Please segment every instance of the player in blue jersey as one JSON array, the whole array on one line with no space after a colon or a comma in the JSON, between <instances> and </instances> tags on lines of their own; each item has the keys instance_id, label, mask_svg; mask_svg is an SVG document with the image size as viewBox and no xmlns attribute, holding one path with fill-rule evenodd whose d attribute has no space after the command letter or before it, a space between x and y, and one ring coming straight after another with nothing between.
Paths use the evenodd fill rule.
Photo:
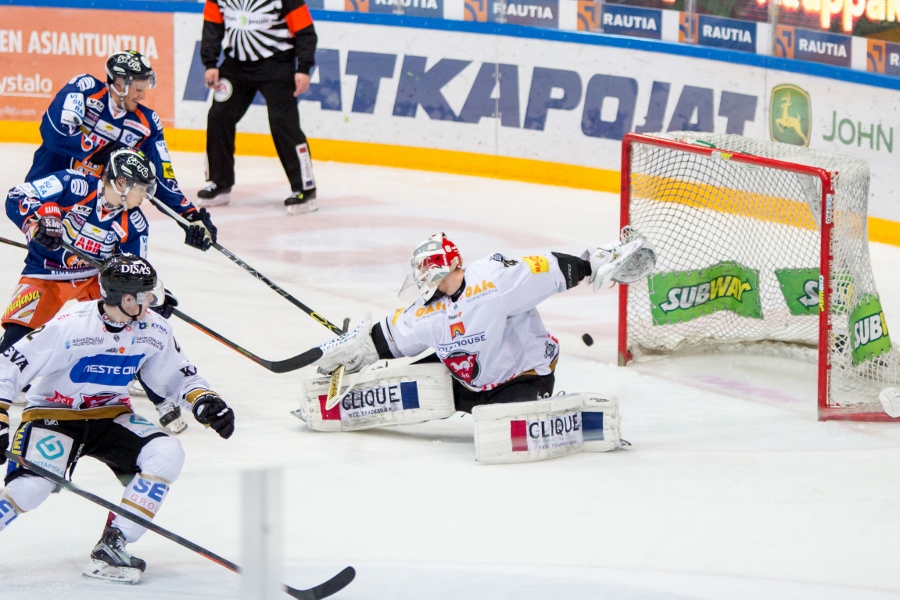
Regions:
<instances>
[{"instance_id":1,"label":"player in blue jersey","mask_svg":"<svg viewBox=\"0 0 900 600\"><path fill-rule=\"evenodd\" d=\"M29 251L20 281L1 320L4 330L0 343L1 354L27 334L49 322L68 300L86 301L100 298L97 269L62 246L63 240L99 262L113 254L128 253L143 257L147 255L149 225L140 208L143 201L155 192L158 180L153 163L142 153L129 149L119 149L112 154L102 177L67 169L15 187L7 194L6 213L26 236ZM156 395L148 394L160 414L160 422L177 434L186 426L177 406ZM158 311L167 318L178 302L168 294L166 302Z\"/></svg>"},{"instance_id":2,"label":"player in blue jersey","mask_svg":"<svg viewBox=\"0 0 900 600\"><path fill-rule=\"evenodd\" d=\"M148 90L156 86L156 76L149 61L139 53L130 50L111 54L106 63L107 83L87 74L77 75L59 91L43 116L40 128L42 143L34 155L34 161L25 181L36 181L59 171L70 169L100 176L112 153L119 149L130 148L142 151L154 166L157 182L156 197L195 225L186 229L185 243L202 250L209 249L210 241L215 242L217 232L206 209L198 209L182 194L175 177L160 118L154 111L141 104Z\"/></svg>"}]
</instances>

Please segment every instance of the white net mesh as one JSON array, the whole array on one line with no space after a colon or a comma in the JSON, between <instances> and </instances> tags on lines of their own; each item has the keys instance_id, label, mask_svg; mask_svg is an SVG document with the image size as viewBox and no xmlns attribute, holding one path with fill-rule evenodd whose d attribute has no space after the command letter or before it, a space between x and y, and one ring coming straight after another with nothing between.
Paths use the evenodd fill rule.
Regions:
<instances>
[{"instance_id":1,"label":"white net mesh","mask_svg":"<svg viewBox=\"0 0 900 600\"><path fill-rule=\"evenodd\" d=\"M796 357L798 345L814 349L818 344L819 269L821 249L820 222L822 183L818 177L762 166L739 164L715 154L711 157L635 141L631 155L629 223L648 239L657 254L657 265L649 277L628 287L628 347L639 358L642 353L670 353L690 349L747 347ZM867 232L868 166L865 161L818 152L806 148L727 135L695 133L672 133L659 137L803 165L819 167L831 173L834 195L833 258L830 271L832 328L830 338L831 390L827 406L853 413L881 413L878 392L898 381L900 356L890 343L869 260Z\"/></svg>"}]
</instances>

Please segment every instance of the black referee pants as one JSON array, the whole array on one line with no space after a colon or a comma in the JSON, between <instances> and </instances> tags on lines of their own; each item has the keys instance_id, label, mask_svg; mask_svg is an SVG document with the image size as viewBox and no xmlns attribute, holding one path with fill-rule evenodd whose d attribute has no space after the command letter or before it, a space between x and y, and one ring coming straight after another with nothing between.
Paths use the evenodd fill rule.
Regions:
<instances>
[{"instance_id":1,"label":"black referee pants","mask_svg":"<svg viewBox=\"0 0 900 600\"><path fill-rule=\"evenodd\" d=\"M236 124L246 113L258 90L266 100L269 125L277 153L293 191L304 191L303 180L297 146L306 143L307 139L301 128L297 99L293 95L295 87L292 70L288 72L288 77L264 81L251 81L240 78L224 70L220 70L220 77L228 80L234 86L231 96L223 102L214 101L208 114L206 151L209 171L209 180L221 187L231 187L235 184L234 161Z\"/></svg>"}]
</instances>

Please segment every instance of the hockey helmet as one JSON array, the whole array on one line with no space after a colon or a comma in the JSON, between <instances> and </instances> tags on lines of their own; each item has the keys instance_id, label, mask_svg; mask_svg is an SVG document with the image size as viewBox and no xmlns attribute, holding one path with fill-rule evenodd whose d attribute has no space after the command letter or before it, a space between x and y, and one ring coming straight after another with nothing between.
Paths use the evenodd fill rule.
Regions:
<instances>
[{"instance_id":1,"label":"hockey helmet","mask_svg":"<svg viewBox=\"0 0 900 600\"><path fill-rule=\"evenodd\" d=\"M123 179L126 181L124 190L117 190L122 196L123 204L128 193L131 189L136 187L144 189L145 197L154 196L157 187L156 172L154 165L144 153L136 150L126 148L115 151L111 154L104 171L104 175L108 181L117 182Z\"/></svg>"},{"instance_id":2,"label":"hockey helmet","mask_svg":"<svg viewBox=\"0 0 900 600\"><path fill-rule=\"evenodd\" d=\"M403 288L408 287L414 282L418 289L421 296L427 303L433 298L442 280L455 270L462 266L462 258L456 245L442 233L433 235L418 245L413 254L411 262L412 274Z\"/></svg>"},{"instance_id":3,"label":"hockey helmet","mask_svg":"<svg viewBox=\"0 0 900 600\"><path fill-rule=\"evenodd\" d=\"M123 253L112 255L103 262L100 267L99 281L102 299L107 304L117 307L130 317L137 317L124 310L121 305L123 297L127 294L133 296L139 305L159 306L165 301L165 292L162 282L158 277L156 271L146 259L132 254Z\"/></svg>"},{"instance_id":4,"label":"hockey helmet","mask_svg":"<svg viewBox=\"0 0 900 600\"><path fill-rule=\"evenodd\" d=\"M156 75L148 59L141 54L133 50L127 50L114 53L106 60L107 84L113 84L117 78L121 78L126 89L136 80L149 82L149 88L156 87Z\"/></svg>"}]
</instances>

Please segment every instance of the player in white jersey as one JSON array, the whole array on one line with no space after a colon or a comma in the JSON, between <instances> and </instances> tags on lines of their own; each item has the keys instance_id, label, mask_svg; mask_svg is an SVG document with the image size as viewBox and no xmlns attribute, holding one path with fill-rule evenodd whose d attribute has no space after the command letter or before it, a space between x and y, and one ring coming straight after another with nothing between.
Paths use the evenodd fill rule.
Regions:
<instances>
[{"instance_id":1,"label":"player in white jersey","mask_svg":"<svg viewBox=\"0 0 900 600\"><path fill-rule=\"evenodd\" d=\"M328 373L343 364L348 372L355 372L379 359L415 356L431 348L436 353L424 361L442 361L453 377L453 395L456 410L469 412L477 405L530 401L553 394L554 371L559 355L559 342L544 326L536 308L540 302L577 285L586 278L598 289L605 281L632 281L648 273L656 256L639 239L588 250L580 257L554 252L548 255L536 255L513 259L498 253L474 262L465 268L457 246L442 233L432 236L417 247L412 258L413 280L421 294L417 302L372 326L368 319L354 330L321 346L324 355L318 362L321 372Z\"/></svg>"},{"instance_id":2,"label":"player in white jersey","mask_svg":"<svg viewBox=\"0 0 900 600\"><path fill-rule=\"evenodd\" d=\"M100 266L101 301L82 302L8 348L0 357L0 450L9 447L9 419L7 411L18 390L39 377L29 390L21 424L13 439L12 452L60 476L71 475L79 458L89 455L108 465L126 487L121 503L122 508L152 520L183 466L184 454L179 441L133 412L127 389L137 370L154 390L191 411L199 423L213 428L224 439L234 432L234 414L181 352L168 321L147 309L164 298L163 286L152 266L142 257L123 254L110 257ZM146 529L111 512L101 538L91 553L91 561L83 574L95 578L136 583L147 564L126 551L125 544L139 540ZM21 514L39 506L54 489L54 484L11 462L0 497L0 531Z\"/></svg>"}]
</instances>

